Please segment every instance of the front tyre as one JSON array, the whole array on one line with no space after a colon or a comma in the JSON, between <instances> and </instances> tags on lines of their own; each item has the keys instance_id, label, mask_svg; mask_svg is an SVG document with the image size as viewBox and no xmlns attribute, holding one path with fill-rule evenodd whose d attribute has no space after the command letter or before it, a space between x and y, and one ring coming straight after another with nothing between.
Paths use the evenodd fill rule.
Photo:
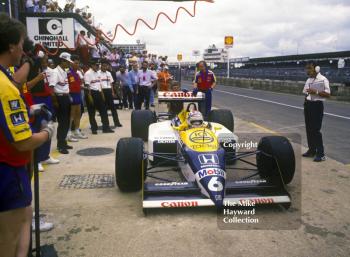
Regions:
<instances>
[{"instance_id":1,"label":"front tyre","mask_svg":"<svg viewBox=\"0 0 350 257\"><path fill-rule=\"evenodd\" d=\"M149 110L135 110L132 112L131 119L131 131L132 137L135 137L140 138L145 141L149 140L148 139L148 135L149 127L151 124L156 122L155 115L155 113Z\"/></svg>"},{"instance_id":2,"label":"front tyre","mask_svg":"<svg viewBox=\"0 0 350 257\"><path fill-rule=\"evenodd\" d=\"M142 186L147 168L147 159L144 159L144 146L143 142L141 138L121 138L118 142L116 150L115 169L115 176L117 185L121 191L125 192L129 192L138 191L142 188Z\"/></svg>"},{"instance_id":3,"label":"front tyre","mask_svg":"<svg viewBox=\"0 0 350 257\"><path fill-rule=\"evenodd\" d=\"M258 145L258 151L262 151L256 155L257 166L259 173L262 178L275 178L282 177L284 184L289 184L292 180L294 176L295 170L295 157L293 149L291 144L287 138L282 136L269 136L261 138L261 139Z\"/></svg>"}]
</instances>

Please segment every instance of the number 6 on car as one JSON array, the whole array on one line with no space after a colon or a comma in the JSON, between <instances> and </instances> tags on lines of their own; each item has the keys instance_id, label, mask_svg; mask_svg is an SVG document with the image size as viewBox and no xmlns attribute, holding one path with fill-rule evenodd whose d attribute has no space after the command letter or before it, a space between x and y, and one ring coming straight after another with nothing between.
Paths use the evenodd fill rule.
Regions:
<instances>
[{"instance_id":1,"label":"number 6 on car","mask_svg":"<svg viewBox=\"0 0 350 257\"><path fill-rule=\"evenodd\" d=\"M224 189L223 185L219 180L218 182L218 177L212 177L209 182L208 184L208 188L210 191L214 191L218 192L223 190Z\"/></svg>"}]
</instances>

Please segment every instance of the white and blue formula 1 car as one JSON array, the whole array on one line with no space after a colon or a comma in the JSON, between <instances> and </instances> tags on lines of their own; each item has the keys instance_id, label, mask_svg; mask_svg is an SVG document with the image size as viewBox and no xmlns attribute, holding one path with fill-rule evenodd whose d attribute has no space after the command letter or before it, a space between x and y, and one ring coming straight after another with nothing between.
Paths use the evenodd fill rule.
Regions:
<instances>
[{"instance_id":1,"label":"white and blue formula 1 car","mask_svg":"<svg viewBox=\"0 0 350 257\"><path fill-rule=\"evenodd\" d=\"M286 208L291 206L291 198L285 186L292 181L295 170L295 156L292 146L287 138L280 136L269 136L261 138L256 150L248 152L238 152L230 146L239 141L234 132L234 122L233 115L230 110L219 109L210 111L207 122L200 127L190 127L179 131L174 125L174 113L156 113L149 110L136 110L132 112L131 123L131 131L132 137L120 139L117 144L115 166L116 184L122 192L142 190L142 206L144 210L156 208L214 206L220 208L228 201L237 203L243 201L251 201L257 204L280 204ZM204 96L200 93L194 96L192 92L158 92L158 103L187 103L189 107L204 100ZM238 170L249 170L249 175L231 181L227 178L229 173ZM178 172L181 179L173 180L159 176L160 173ZM243 162L251 168L236 168L237 161ZM256 156L256 163L245 159L252 156Z\"/></svg>"}]
</instances>

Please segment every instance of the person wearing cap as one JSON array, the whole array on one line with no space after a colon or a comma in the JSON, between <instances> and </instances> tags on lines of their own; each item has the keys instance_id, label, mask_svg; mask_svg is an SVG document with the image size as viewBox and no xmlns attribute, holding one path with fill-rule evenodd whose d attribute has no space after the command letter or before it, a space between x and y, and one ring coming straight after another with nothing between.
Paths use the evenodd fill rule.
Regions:
<instances>
[{"instance_id":1,"label":"person wearing cap","mask_svg":"<svg viewBox=\"0 0 350 257\"><path fill-rule=\"evenodd\" d=\"M169 72L169 67L166 65L164 65L162 70L157 74L158 80L158 87L159 91L169 91L169 85L170 85L173 78L173 77Z\"/></svg>"},{"instance_id":2,"label":"person wearing cap","mask_svg":"<svg viewBox=\"0 0 350 257\"><path fill-rule=\"evenodd\" d=\"M308 150L303 155L303 157L314 157L314 161L317 162L326 161L321 130L323 117L324 113L324 102L326 98L329 98L331 93L328 79L320 73L320 67L315 64L311 62L312 63L307 64L306 69L307 74L309 77L306 82L304 87L303 92L306 95L304 105L304 113L308 146Z\"/></svg>"},{"instance_id":3,"label":"person wearing cap","mask_svg":"<svg viewBox=\"0 0 350 257\"><path fill-rule=\"evenodd\" d=\"M114 130L110 129L107 110L104 101L102 91L101 75L100 75L98 62L95 60L90 61L90 69L85 73L84 77L84 81L88 89L88 98L93 102L94 108L90 110L89 114L89 118L92 134L97 134L98 127L95 118L96 110L98 110L101 118L103 133L114 133Z\"/></svg>"},{"instance_id":4,"label":"person wearing cap","mask_svg":"<svg viewBox=\"0 0 350 257\"><path fill-rule=\"evenodd\" d=\"M68 150L74 148L67 144L66 140L70 126L71 99L69 92L69 86L67 74L66 70L67 70L72 62L70 54L66 52L62 52L59 56L59 63L58 65L51 74L50 86L54 88L54 93L57 103L57 109L56 114L58 123L57 130L57 150L62 154L67 154L70 152Z\"/></svg>"},{"instance_id":5,"label":"person wearing cap","mask_svg":"<svg viewBox=\"0 0 350 257\"><path fill-rule=\"evenodd\" d=\"M115 95L114 88L113 89L114 80L111 74L108 70L109 62L105 60L103 60L101 65L100 76L103 95L104 95L105 105L107 109L111 110L112 115L115 127L122 127L122 124L120 123L117 111L114 105L114 100L113 100Z\"/></svg>"}]
</instances>

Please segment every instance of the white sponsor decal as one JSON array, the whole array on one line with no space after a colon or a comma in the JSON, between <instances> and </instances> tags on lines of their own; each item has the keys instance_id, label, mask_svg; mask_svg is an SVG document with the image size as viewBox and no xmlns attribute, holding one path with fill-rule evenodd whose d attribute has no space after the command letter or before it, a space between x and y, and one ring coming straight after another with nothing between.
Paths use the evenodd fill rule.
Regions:
<instances>
[{"instance_id":1,"label":"white sponsor decal","mask_svg":"<svg viewBox=\"0 0 350 257\"><path fill-rule=\"evenodd\" d=\"M266 183L267 181L263 179L259 180L248 180L236 181L233 183L238 184L253 184Z\"/></svg>"},{"instance_id":2,"label":"white sponsor decal","mask_svg":"<svg viewBox=\"0 0 350 257\"><path fill-rule=\"evenodd\" d=\"M173 140L157 140L158 143L174 143L177 141Z\"/></svg>"},{"instance_id":3,"label":"white sponsor decal","mask_svg":"<svg viewBox=\"0 0 350 257\"><path fill-rule=\"evenodd\" d=\"M217 168L205 168L207 169L203 169L199 170L196 174L196 176L199 180L201 179L208 176L220 176L224 178L226 178L226 174L224 170Z\"/></svg>"},{"instance_id":4,"label":"white sponsor decal","mask_svg":"<svg viewBox=\"0 0 350 257\"><path fill-rule=\"evenodd\" d=\"M156 183L153 185L158 186L184 186L190 184L187 182L169 182L167 183Z\"/></svg>"}]
</instances>

